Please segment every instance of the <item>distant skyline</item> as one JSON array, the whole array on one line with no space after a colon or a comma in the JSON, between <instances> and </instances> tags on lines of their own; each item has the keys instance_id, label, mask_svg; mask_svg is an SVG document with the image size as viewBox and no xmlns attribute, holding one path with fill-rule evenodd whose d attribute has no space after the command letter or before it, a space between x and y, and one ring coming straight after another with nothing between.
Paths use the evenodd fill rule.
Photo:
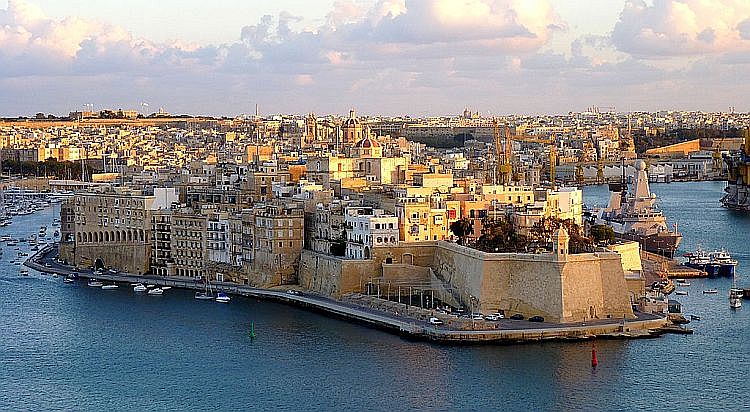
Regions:
<instances>
[{"instance_id":1,"label":"distant skyline","mask_svg":"<svg viewBox=\"0 0 750 412\"><path fill-rule=\"evenodd\" d=\"M671 109L675 110L750 111L750 86L746 80L750 67L750 1L742 0L349 0L205 1L181 0L110 2L35 0L0 1L0 115L66 114L92 103L95 109L116 108L140 110L144 101L152 112L163 106L168 112L230 116L253 112L256 102L263 113L346 113L350 107L364 114L436 115L458 113L465 107L487 114L579 112L590 106L615 107L618 111Z\"/></svg>"}]
</instances>

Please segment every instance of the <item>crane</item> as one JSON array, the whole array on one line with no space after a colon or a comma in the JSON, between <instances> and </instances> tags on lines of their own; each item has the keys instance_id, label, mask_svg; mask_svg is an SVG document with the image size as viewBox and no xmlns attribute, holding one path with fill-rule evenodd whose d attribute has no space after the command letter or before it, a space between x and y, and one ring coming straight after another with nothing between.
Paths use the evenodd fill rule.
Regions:
<instances>
[{"instance_id":1,"label":"crane","mask_svg":"<svg viewBox=\"0 0 750 412\"><path fill-rule=\"evenodd\" d=\"M504 136L502 139L499 131L499 123L495 118L493 121L495 146L497 162L497 167L496 176L499 176L501 185L509 185L513 177L512 156L512 140L510 136L509 128L506 125ZM501 140L505 140L502 143Z\"/></svg>"},{"instance_id":2,"label":"crane","mask_svg":"<svg viewBox=\"0 0 750 412\"><path fill-rule=\"evenodd\" d=\"M555 134L553 133L549 139L541 139L525 135L515 135L509 138L512 140L530 143L537 143L545 145L549 145L549 172L550 183L554 191L556 188L556 173L557 151L557 139Z\"/></svg>"}]
</instances>

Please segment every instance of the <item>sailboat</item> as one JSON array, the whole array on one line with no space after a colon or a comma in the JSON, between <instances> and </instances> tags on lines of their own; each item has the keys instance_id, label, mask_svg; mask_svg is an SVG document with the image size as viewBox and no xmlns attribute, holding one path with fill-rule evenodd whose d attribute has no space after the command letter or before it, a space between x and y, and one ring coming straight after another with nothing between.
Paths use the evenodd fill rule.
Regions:
<instances>
[{"instance_id":1,"label":"sailboat","mask_svg":"<svg viewBox=\"0 0 750 412\"><path fill-rule=\"evenodd\" d=\"M733 282L732 287L729 292L729 300L731 308L740 308L742 305L743 290L736 287L736 274L733 278Z\"/></svg>"},{"instance_id":2,"label":"sailboat","mask_svg":"<svg viewBox=\"0 0 750 412\"><path fill-rule=\"evenodd\" d=\"M206 278L204 282L204 290L205 291L201 292L200 291L195 293L195 299L202 300L214 300L214 298L213 293L211 289L209 280Z\"/></svg>"}]
</instances>

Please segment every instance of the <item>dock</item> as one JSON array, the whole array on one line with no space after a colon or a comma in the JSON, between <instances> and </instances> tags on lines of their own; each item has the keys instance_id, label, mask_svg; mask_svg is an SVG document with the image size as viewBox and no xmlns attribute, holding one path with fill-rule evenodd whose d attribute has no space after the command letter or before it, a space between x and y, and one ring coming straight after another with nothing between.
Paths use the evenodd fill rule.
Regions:
<instances>
[{"instance_id":1,"label":"dock","mask_svg":"<svg viewBox=\"0 0 750 412\"><path fill-rule=\"evenodd\" d=\"M698 269L688 267L679 263L673 259L642 250L641 253L641 260L643 269L643 273L647 284L662 280L679 278L677 279L697 278L708 277L707 273Z\"/></svg>"},{"instance_id":2,"label":"dock","mask_svg":"<svg viewBox=\"0 0 750 412\"><path fill-rule=\"evenodd\" d=\"M289 293L285 290L260 288L223 282L213 282L211 288L224 293L273 301L312 310L333 317L364 324L412 339L448 344L492 343L501 344L547 341L567 341L586 340L598 338L619 339L649 338L662 335L664 326L668 323L667 318L649 314L638 314L638 318L630 320L616 319L606 319L574 324L538 323L505 319L494 324L492 329L467 330L452 328L449 323L442 325L433 325L419 318L412 318L358 305L305 291L299 294ZM47 246L25 261L24 265L41 272L54 273L64 276L75 274L84 279L95 278L100 280L130 284L141 283L191 290L204 290L204 284L191 278L140 276L121 273L111 273L95 274L88 270L75 271L70 267L55 263L56 246Z\"/></svg>"}]
</instances>

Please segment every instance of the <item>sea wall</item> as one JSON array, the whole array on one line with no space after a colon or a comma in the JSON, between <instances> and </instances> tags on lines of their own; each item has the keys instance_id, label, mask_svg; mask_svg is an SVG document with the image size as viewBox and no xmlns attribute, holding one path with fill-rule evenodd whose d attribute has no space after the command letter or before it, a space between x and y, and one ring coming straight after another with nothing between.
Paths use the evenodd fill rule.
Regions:
<instances>
[{"instance_id":1,"label":"sea wall","mask_svg":"<svg viewBox=\"0 0 750 412\"><path fill-rule=\"evenodd\" d=\"M372 260L345 260L304 250L300 270L300 282L302 286L321 293L337 296L353 292L363 292L367 283L380 283L382 293L383 285L417 284L435 291L445 301L452 300L484 313L503 311L508 315L518 313L527 317L537 315L554 322L573 322L609 318L633 318L628 289L620 257L616 252L605 252L560 256L552 254L486 253L449 242L438 241L407 244L385 248L374 248Z\"/></svg>"}]
</instances>

